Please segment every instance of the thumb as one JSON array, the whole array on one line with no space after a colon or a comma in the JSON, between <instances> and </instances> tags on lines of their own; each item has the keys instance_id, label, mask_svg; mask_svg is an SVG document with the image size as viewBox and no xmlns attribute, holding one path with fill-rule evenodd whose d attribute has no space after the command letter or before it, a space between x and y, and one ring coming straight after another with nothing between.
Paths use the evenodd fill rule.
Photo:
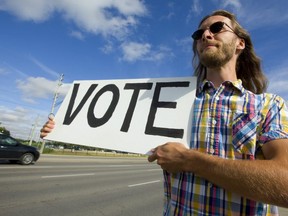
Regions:
<instances>
[{"instance_id":1,"label":"thumb","mask_svg":"<svg viewBox=\"0 0 288 216\"><path fill-rule=\"evenodd\" d=\"M54 120L55 116L53 113L51 113L48 115L48 119L53 120Z\"/></svg>"},{"instance_id":2,"label":"thumb","mask_svg":"<svg viewBox=\"0 0 288 216\"><path fill-rule=\"evenodd\" d=\"M151 162L155 161L157 158L157 153L156 149L153 149L150 151L151 153L148 158L148 161Z\"/></svg>"}]
</instances>

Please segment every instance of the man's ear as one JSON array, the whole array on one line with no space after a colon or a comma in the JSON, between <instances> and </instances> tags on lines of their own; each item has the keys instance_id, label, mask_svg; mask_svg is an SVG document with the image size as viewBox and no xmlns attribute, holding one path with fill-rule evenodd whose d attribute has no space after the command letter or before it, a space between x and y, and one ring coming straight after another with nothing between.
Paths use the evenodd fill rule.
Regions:
<instances>
[{"instance_id":1,"label":"man's ear","mask_svg":"<svg viewBox=\"0 0 288 216\"><path fill-rule=\"evenodd\" d=\"M241 51L245 49L245 40L243 38L239 38L238 40L238 44L237 44L236 48Z\"/></svg>"}]
</instances>

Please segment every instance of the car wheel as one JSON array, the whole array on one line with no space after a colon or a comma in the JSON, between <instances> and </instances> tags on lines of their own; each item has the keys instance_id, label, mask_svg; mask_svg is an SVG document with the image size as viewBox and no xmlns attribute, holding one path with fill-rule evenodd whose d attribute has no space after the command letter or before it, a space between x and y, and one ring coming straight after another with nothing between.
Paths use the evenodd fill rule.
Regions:
<instances>
[{"instance_id":1,"label":"car wheel","mask_svg":"<svg viewBox=\"0 0 288 216\"><path fill-rule=\"evenodd\" d=\"M32 163L33 163L34 159L34 155L31 153L26 153L22 155L20 159L21 160L19 160L22 165L28 165Z\"/></svg>"}]
</instances>

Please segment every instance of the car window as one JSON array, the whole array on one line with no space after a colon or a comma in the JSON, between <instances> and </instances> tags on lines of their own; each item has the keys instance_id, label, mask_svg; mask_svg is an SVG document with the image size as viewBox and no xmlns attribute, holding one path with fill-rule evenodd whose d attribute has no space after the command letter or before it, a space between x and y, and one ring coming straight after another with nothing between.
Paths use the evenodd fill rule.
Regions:
<instances>
[{"instance_id":1,"label":"car window","mask_svg":"<svg viewBox=\"0 0 288 216\"><path fill-rule=\"evenodd\" d=\"M3 145L9 145L14 146L12 145L17 145L18 142L14 139L10 137L2 136L0 136L0 143Z\"/></svg>"}]
</instances>

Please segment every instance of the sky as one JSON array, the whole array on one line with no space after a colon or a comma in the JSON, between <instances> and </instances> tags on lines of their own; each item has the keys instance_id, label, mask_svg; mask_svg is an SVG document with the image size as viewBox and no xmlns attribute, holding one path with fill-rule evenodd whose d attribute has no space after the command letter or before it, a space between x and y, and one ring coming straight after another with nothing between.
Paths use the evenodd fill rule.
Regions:
<instances>
[{"instance_id":1,"label":"sky","mask_svg":"<svg viewBox=\"0 0 288 216\"><path fill-rule=\"evenodd\" d=\"M199 22L203 17L215 10L222 9L228 10L236 15L241 25L250 33L256 53L262 59L262 67L269 80L268 92L275 93L288 100L288 50L287 36L288 32L288 0L204 0L173 0L80 0L0 0L0 118L1 126L9 130L13 137L25 139L38 139L40 129L46 121L51 109L55 92L60 92L55 105L55 112L59 108L64 97L74 80L103 80L170 77L187 77L193 74L192 60L193 55L191 34L196 30ZM59 79L62 74L64 78L60 85Z\"/></svg>"}]
</instances>

